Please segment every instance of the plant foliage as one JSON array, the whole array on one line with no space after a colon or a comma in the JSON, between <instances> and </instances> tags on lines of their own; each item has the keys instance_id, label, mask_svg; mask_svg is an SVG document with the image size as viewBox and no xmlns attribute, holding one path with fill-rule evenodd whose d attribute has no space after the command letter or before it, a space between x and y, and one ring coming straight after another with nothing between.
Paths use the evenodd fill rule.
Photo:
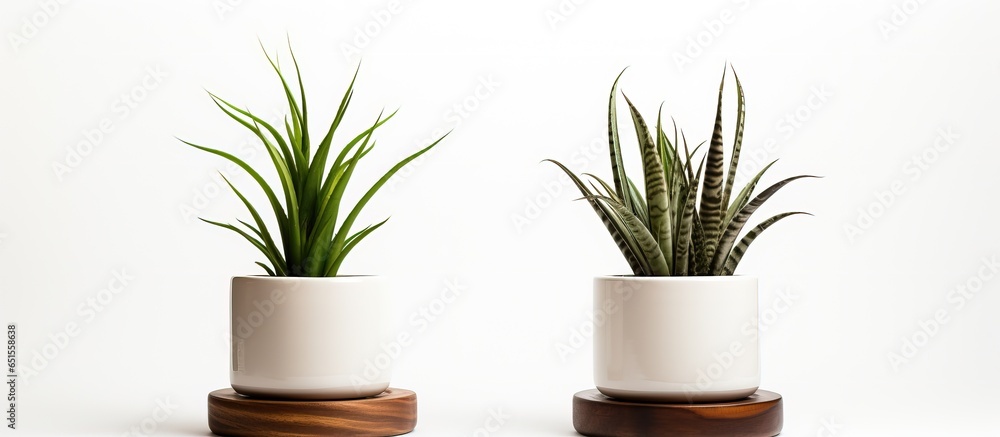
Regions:
<instances>
[{"instance_id":1,"label":"plant foliage","mask_svg":"<svg viewBox=\"0 0 1000 437\"><path fill-rule=\"evenodd\" d=\"M801 175L782 180L751 197L761 177L773 165L773 161L760 170L736 195L732 196L744 131L745 105L742 85L733 69L737 93L736 127L728 167L724 163L724 145L722 127L722 109L725 72L720 87L714 129L707 151L699 161L693 157L704 143L690 151L684 134L674 124L672 139L665 131L659 113L653 131L625 95L642 158L644 196L625 172L620 145L616 103L617 87L621 73L612 85L608 114L608 131L613 185L592 174L584 174L585 180L555 160L549 160L567 174L600 218L635 274L639 276L709 276L732 275L750 244L766 229L786 217L805 212L786 212L766 219L737 239L752 214L782 187L795 180L815 176Z\"/></svg>"},{"instance_id":2,"label":"plant foliage","mask_svg":"<svg viewBox=\"0 0 1000 437\"><path fill-rule=\"evenodd\" d=\"M280 186L274 187L267 183L258 171L239 158L227 152L181 140L185 144L227 159L246 171L263 191L277 222L277 239L269 229L257 208L223 175L226 182L250 213L252 223L237 219L241 226L204 219L208 223L233 231L245 239L263 254L267 262L256 262L271 276L336 276L345 258L362 240L384 224L387 219L356 231L352 230L360 212L374 195L398 170L439 143L442 137L397 163L366 191L344 216L341 209L345 191L358 164L374 148L374 132L396 114L380 114L372 125L352 138L338 150L333 148L335 134L344 118L354 93L356 71L340 102L338 110L317 144L310 135L308 105L299 65L289 45L297 86L293 87L282 72L275 58L265 55L280 81L289 111L284 120L284 126L274 126L258 116L211 93L212 100L225 114L251 132L262 142L278 175Z\"/></svg>"}]
</instances>

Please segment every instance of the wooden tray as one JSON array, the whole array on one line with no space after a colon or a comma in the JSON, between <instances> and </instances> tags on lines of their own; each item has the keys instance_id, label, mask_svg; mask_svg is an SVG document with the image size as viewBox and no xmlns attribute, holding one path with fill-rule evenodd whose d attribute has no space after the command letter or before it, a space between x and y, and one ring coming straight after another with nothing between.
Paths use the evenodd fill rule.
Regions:
<instances>
[{"instance_id":1,"label":"wooden tray","mask_svg":"<svg viewBox=\"0 0 1000 437\"><path fill-rule=\"evenodd\" d=\"M231 387L211 392L208 396L209 427L213 433L225 436L391 436L409 433L415 428L417 417L417 404L415 392L407 390L390 388L375 397L351 400L323 401L302 401L252 398L237 394Z\"/></svg>"},{"instance_id":2,"label":"wooden tray","mask_svg":"<svg viewBox=\"0 0 1000 437\"><path fill-rule=\"evenodd\" d=\"M605 437L661 436L734 437L771 437L780 433L783 423L782 399L779 394L763 390L759 390L748 398L734 402L694 404L662 404L619 401L601 394L597 389L576 392L573 399L573 423L576 430L586 436Z\"/></svg>"}]
</instances>

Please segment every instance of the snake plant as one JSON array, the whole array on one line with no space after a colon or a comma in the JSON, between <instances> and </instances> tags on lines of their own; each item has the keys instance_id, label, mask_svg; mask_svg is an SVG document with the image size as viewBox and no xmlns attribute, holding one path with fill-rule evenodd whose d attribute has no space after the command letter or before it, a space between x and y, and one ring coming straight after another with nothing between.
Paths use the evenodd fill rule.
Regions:
<instances>
[{"instance_id":1,"label":"snake plant","mask_svg":"<svg viewBox=\"0 0 1000 437\"><path fill-rule=\"evenodd\" d=\"M784 218L805 212L785 212L766 219L737 239L752 214L777 191L794 180L816 176L800 175L781 180L751 198L757 183L774 162L763 167L736 195L732 196L744 131L745 105L742 85L733 69L737 93L736 127L728 168L725 167L722 125L722 109L725 71L720 85L715 123L708 149L694 167L694 155L704 143L690 150L683 132L678 136L677 126L673 125L672 139L666 133L659 113L653 132L630 100L624 95L638 140L643 166L644 195L627 175L623 165L617 119L616 100L619 75L612 86L608 114L608 130L613 186L596 176L584 173L587 182L556 160L549 160L567 174L600 218L636 276L709 276L732 275L749 246L763 231Z\"/></svg>"},{"instance_id":2,"label":"snake plant","mask_svg":"<svg viewBox=\"0 0 1000 437\"><path fill-rule=\"evenodd\" d=\"M372 125L352 138L337 151L333 150L334 136L345 115L353 95L358 70L354 74L332 121L313 151L315 137L310 137L308 108L299 65L289 45L297 87L292 88L275 59L265 52L268 62L277 74L290 113L285 115L283 132L260 117L211 93L210 98L225 114L250 131L262 142L278 175L281 187L275 188L268 184L257 170L241 159L227 152L181 140L185 144L229 160L250 175L263 191L276 220L280 246L254 205L223 175L224 180L249 211L253 223L237 220L242 227L201 218L206 222L232 231L240 235L263 254L267 262L256 262L270 276L336 276L345 258L362 240L384 224L388 219L352 232L353 225L363 208L375 194L398 170L439 143L443 137L403 159L391 168L366 191L345 216L340 216L346 188L359 163L374 147L373 133L396 114L380 114ZM334 162L328 164L331 152L335 152ZM284 205L278 198L279 191L283 196Z\"/></svg>"}]
</instances>

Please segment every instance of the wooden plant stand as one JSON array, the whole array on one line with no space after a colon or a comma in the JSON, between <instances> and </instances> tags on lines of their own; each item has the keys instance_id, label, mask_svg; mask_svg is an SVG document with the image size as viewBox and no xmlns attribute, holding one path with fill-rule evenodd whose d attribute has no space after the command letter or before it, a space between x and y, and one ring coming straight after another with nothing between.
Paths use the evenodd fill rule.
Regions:
<instances>
[{"instance_id":1,"label":"wooden plant stand","mask_svg":"<svg viewBox=\"0 0 1000 437\"><path fill-rule=\"evenodd\" d=\"M415 428L417 417L416 393L408 390L390 388L381 394L370 398L328 401L305 401L253 398L237 394L231 387L211 392L208 396L209 427L214 434L225 436L393 436L409 433Z\"/></svg>"},{"instance_id":2,"label":"wooden plant stand","mask_svg":"<svg viewBox=\"0 0 1000 437\"><path fill-rule=\"evenodd\" d=\"M777 393L761 390L742 400L722 403L687 404L668 404L619 401L601 394L598 390L592 389L576 393L573 398L573 423L576 430L585 436L602 437L663 436L718 437L772 437L780 433L783 423L782 397Z\"/></svg>"}]
</instances>

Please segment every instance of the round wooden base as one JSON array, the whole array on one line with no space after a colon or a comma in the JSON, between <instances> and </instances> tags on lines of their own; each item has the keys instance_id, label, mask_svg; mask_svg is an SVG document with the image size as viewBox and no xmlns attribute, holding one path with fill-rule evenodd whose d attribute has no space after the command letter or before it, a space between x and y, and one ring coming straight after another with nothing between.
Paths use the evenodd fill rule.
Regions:
<instances>
[{"instance_id":1,"label":"round wooden base","mask_svg":"<svg viewBox=\"0 0 1000 437\"><path fill-rule=\"evenodd\" d=\"M783 424L782 397L776 393L760 390L743 400L721 403L689 404L666 404L619 401L601 394L598 390L592 389L576 393L573 399L573 423L576 430L586 436L605 437L660 436L734 437L771 437L780 433Z\"/></svg>"},{"instance_id":2,"label":"round wooden base","mask_svg":"<svg viewBox=\"0 0 1000 437\"><path fill-rule=\"evenodd\" d=\"M392 436L409 433L415 428L417 417L417 404L415 392L406 390L390 388L381 394L370 398L332 401L304 401L252 398L237 394L231 387L211 392L208 397L209 427L213 433L224 436Z\"/></svg>"}]
</instances>

